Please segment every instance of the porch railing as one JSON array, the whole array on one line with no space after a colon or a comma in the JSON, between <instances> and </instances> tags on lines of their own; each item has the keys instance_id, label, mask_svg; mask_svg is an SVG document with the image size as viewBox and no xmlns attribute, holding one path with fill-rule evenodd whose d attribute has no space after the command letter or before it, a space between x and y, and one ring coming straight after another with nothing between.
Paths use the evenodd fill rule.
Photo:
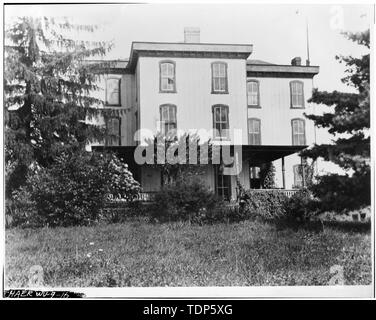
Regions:
<instances>
[{"instance_id":1,"label":"porch railing","mask_svg":"<svg viewBox=\"0 0 376 320\"><path fill-rule=\"evenodd\" d=\"M136 199L136 200L144 202L149 202L153 200L153 197L156 192L155 191L153 192L143 192L139 193Z\"/></svg>"},{"instance_id":2,"label":"porch railing","mask_svg":"<svg viewBox=\"0 0 376 320\"><path fill-rule=\"evenodd\" d=\"M288 197L290 197L299 191L300 190L294 189L250 189L249 191L252 193L260 193L275 192L279 192L284 194Z\"/></svg>"},{"instance_id":3,"label":"porch railing","mask_svg":"<svg viewBox=\"0 0 376 320\"><path fill-rule=\"evenodd\" d=\"M288 197L290 197L300 190L292 189L249 189L248 191L252 193L260 193L275 192L279 192L283 193ZM139 193L135 200L143 202L149 202L153 201L153 197L156 193L157 192L154 191L150 192L143 192ZM110 202L117 202L115 201L111 201L110 199ZM122 202L126 202L128 201L124 201Z\"/></svg>"},{"instance_id":4,"label":"porch railing","mask_svg":"<svg viewBox=\"0 0 376 320\"><path fill-rule=\"evenodd\" d=\"M249 191L253 193L278 192L280 192L284 194L288 197L290 197L299 191L300 190L294 189L250 189ZM136 199L139 201L145 202L149 202L153 200L153 197L156 192L155 191L153 192L141 192Z\"/></svg>"}]
</instances>

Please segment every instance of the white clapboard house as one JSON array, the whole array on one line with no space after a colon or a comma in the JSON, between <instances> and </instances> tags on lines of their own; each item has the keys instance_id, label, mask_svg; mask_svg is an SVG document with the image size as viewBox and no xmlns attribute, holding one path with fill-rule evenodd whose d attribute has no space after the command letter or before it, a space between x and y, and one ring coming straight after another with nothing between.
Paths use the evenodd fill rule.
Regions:
<instances>
[{"instance_id":1,"label":"white clapboard house","mask_svg":"<svg viewBox=\"0 0 376 320\"><path fill-rule=\"evenodd\" d=\"M304 170L299 169L303 162L298 153L315 142L315 130L313 122L305 118L304 113L313 113L312 106L307 102L312 94L314 76L318 74L319 66L310 66L308 61L303 65L299 57L293 58L290 64L280 65L258 60L252 60L253 45L249 44L232 44L200 43L200 31L195 28L185 28L184 42L133 42L128 60L117 61L103 75L103 90L97 93L105 103L104 108L123 109L122 115L103 120L112 136L101 144L89 146L90 149L112 149L119 153L127 162L136 179L141 183L145 197L161 188L161 171L154 166L136 164L133 155L140 141L135 140L135 133L140 129L146 129L155 133L163 133L172 128L181 130L185 132L193 129L213 131L212 141L220 141L232 145L242 146L241 172L237 175L224 175L219 164L208 164L201 178L212 190L227 199L236 199L238 181L247 189L261 189L259 176L260 170L265 163L273 162L276 169L276 188L289 195L305 184ZM240 136L234 137L235 129L241 130Z\"/></svg>"}]
</instances>

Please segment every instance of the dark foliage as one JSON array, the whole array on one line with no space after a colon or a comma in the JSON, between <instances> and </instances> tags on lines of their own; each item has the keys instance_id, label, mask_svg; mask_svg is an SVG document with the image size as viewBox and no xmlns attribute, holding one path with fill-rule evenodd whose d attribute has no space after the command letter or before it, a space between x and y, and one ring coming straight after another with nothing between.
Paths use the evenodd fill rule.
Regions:
<instances>
[{"instance_id":1,"label":"dark foliage","mask_svg":"<svg viewBox=\"0 0 376 320\"><path fill-rule=\"evenodd\" d=\"M261 192L256 192L253 190L248 190L243 193L242 199L243 205L243 215L248 218L255 217L260 217L266 220L276 220L285 218L286 216L285 204L288 199L286 195L280 192L276 191Z\"/></svg>"},{"instance_id":2,"label":"dark foliage","mask_svg":"<svg viewBox=\"0 0 376 320\"><path fill-rule=\"evenodd\" d=\"M260 178L262 185L263 188L266 189L270 189L275 188L275 167L273 163L274 162L270 162L268 163L267 163L261 168L260 173Z\"/></svg>"},{"instance_id":3,"label":"dark foliage","mask_svg":"<svg viewBox=\"0 0 376 320\"><path fill-rule=\"evenodd\" d=\"M214 193L203 185L202 182L196 179L188 179L184 181L178 180L176 183L164 186L160 191L155 194L154 198L154 202L151 208L153 217L155 220L162 221L167 220L171 221L180 220L193 220L194 216L203 214L214 211L221 206L222 202Z\"/></svg>"},{"instance_id":4,"label":"dark foliage","mask_svg":"<svg viewBox=\"0 0 376 320\"><path fill-rule=\"evenodd\" d=\"M318 127L327 128L329 133L334 135L346 133L349 137L337 137L333 144L316 145L312 148L302 152L302 156L309 157L315 160L320 157L325 160L334 162L347 171L351 170L351 173L344 175L332 174L318 178L317 184L312 186L313 194L320 198L324 207L329 210L333 209L342 212L344 208L353 209L370 205L370 139L368 131L370 127L370 57L369 53L359 58L340 56L335 58L346 65L346 76L341 80L346 84L355 88L359 93L328 92L315 90L309 102L334 107L334 113L329 112L322 115L306 115L309 119L313 120ZM344 33L349 39L370 48L369 30L359 33Z\"/></svg>"},{"instance_id":5,"label":"dark foliage","mask_svg":"<svg viewBox=\"0 0 376 320\"><path fill-rule=\"evenodd\" d=\"M98 221L109 194L119 194L130 201L135 198L140 189L139 185L134 179L124 163L111 154L89 153L83 152L65 153L56 158L55 162L48 168L38 167L28 177L26 186L14 192L12 203L16 211L10 213L16 217L16 222L24 226L57 226L86 225ZM25 213L20 210L30 203L33 205Z\"/></svg>"},{"instance_id":6,"label":"dark foliage","mask_svg":"<svg viewBox=\"0 0 376 320\"><path fill-rule=\"evenodd\" d=\"M9 198L13 191L25 183L28 170L31 164L35 163L39 166L48 167L56 156L72 148L82 148L89 142L100 140L104 137L104 128L87 121L107 113L103 109L93 107L102 105L102 100L93 98L92 93L100 88L95 84L99 76L97 70L109 63L88 63L87 59L97 59L104 56L111 48L110 44L92 41L75 41L66 36L71 31L78 31L84 36L84 32L93 32L97 27L84 25L74 25L65 20L61 21L44 17L44 18L21 17L12 21L6 29L5 34L4 93L5 137L6 193Z\"/></svg>"},{"instance_id":7,"label":"dark foliage","mask_svg":"<svg viewBox=\"0 0 376 320\"><path fill-rule=\"evenodd\" d=\"M371 196L370 175L354 175L351 177L347 175L340 175L333 174L319 177L318 178L318 183L313 185L311 189L314 195L320 199L321 211L327 211L334 210L338 212L346 212L353 209L357 209L365 206L371 202Z\"/></svg>"},{"instance_id":8,"label":"dark foliage","mask_svg":"<svg viewBox=\"0 0 376 320\"><path fill-rule=\"evenodd\" d=\"M299 222L305 222L310 221L313 216L319 212L319 204L317 200L313 198L312 193L307 189L300 190L289 198L287 198L284 204L286 215L286 220L290 221Z\"/></svg>"}]
</instances>

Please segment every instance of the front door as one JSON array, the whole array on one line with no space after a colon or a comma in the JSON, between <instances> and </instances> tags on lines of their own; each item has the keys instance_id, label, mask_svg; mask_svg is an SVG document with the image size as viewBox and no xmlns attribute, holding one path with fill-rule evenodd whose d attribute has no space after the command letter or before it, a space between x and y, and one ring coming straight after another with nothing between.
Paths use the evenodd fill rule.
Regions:
<instances>
[{"instance_id":1,"label":"front door","mask_svg":"<svg viewBox=\"0 0 376 320\"><path fill-rule=\"evenodd\" d=\"M223 171L219 165L215 165L215 180L216 194L224 199L224 200L229 201L231 198L231 175L223 175L222 172Z\"/></svg>"},{"instance_id":2,"label":"front door","mask_svg":"<svg viewBox=\"0 0 376 320\"><path fill-rule=\"evenodd\" d=\"M260 189L261 187L260 171L260 167L254 166L250 166L250 171L249 169L250 175L250 188L253 189Z\"/></svg>"}]
</instances>

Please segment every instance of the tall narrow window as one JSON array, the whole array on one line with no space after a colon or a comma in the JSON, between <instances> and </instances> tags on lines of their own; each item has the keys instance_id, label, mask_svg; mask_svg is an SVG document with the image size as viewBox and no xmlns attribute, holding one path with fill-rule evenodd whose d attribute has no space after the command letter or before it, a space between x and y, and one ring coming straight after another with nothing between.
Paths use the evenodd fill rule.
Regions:
<instances>
[{"instance_id":1,"label":"tall narrow window","mask_svg":"<svg viewBox=\"0 0 376 320\"><path fill-rule=\"evenodd\" d=\"M118 78L107 78L106 81L106 99L105 101L106 105L111 106L120 106L120 81L122 81Z\"/></svg>"},{"instance_id":2,"label":"tall narrow window","mask_svg":"<svg viewBox=\"0 0 376 320\"><path fill-rule=\"evenodd\" d=\"M216 62L212 63L212 93L228 93L228 89L227 68L227 64L223 62Z\"/></svg>"},{"instance_id":3,"label":"tall narrow window","mask_svg":"<svg viewBox=\"0 0 376 320\"><path fill-rule=\"evenodd\" d=\"M248 106L253 107L258 107L260 106L259 99L259 82L255 80L251 80L247 82L247 96Z\"/></svg>"},{"instance_id":4,"label":"tall narrow window","mask_svg":"<svg viewBox=\"0 0 376 320\"><path fill-rule=\"evenodd\" d=\"M223 175L223 169L224 168L219 165L215 165L214 167L215 171L215 182L216 194L224 200L228 202L231 198L231 176L229 175Z\"/></svg>"},{"instance_id":5,"label":"tall narrow window","mask_svg":"<svg viewBox=\"0 0 376 320\"><path fill-rule=\"evenodd\" d=\"M260 167L250 166L249 168L250 184L250 188L253 189L260 189L261 185L260 172Z\"/></svg>"},{"instance_id":6,"label":"tall narrow window","mask_svg":"<svg viewBox=\"0 0 376 320\"><path fill-rule=\"evenodd\" d=\"M113 118L108 118L106 121L106 129L107 133L106 138L106 145L109 146L117 146L121 145L121 120L118 116Z\"/></svg>"},{"instance_id":7,"label":"tall narrow window","mask_svg":"<svg viewBox=\"0 0 376 320\"><path fill-rule=\"evenodd\" d=\"M177 127L176 110L176 105L167 104L165 105L160 106L160 120L161 126L160 130L163 135L171 134L175 134L175 131Z\"/></svg>"},{"instance_id":8,"label":"tall narrow window","mask_svg":"<svg viewBox=\"0 0 376 320\"><path fill-rule=\"evenodd\" d=\"M256 118L251 118L249 119L248 120L248 128L249 144L252 145L260 145L261 143L261 120Z\"/></svg>"},{"instance_id":9,"label":"tall narrow window","mask_svg":"<svg viewBox=\"0 0 376 320\"><path fill-rule=\"evenodd\" d=\"M299 164L293 166L294 178L294 186L292 187L299 189L297 188L301 188L303 185L302 168L303 167Z\"/></svg>"},{"instance_id":10,"label":"tall narrow window","mask_svg":"<svg viewBox=\"0 0 376 320\"><path fill-rule=\"evenodd\" d=\"M301 81L291 81L290 84L290 94L291 104L291 108L304 108L304 97L303 82Z\"/></svg>"},{"instance_id":11,"label":"tall narrow window","mask_svg":"<svg viewBox=\"0 0 376 320\"><path fill-rule=\"evenodd\" d=\"M295 145L304 145L306 144L305 129L305 123L304 119L293 119L291 120L292 130L292 144Z\"/></svg>"},{"instance_id":12,"label":"tall narrow window","mask_svg":"<svg viewBox=\"0 0 376 320\"><path fill-rule=\"evenodd\" d=\"M214 105L212 108L213 116L213 120L214 138L225 138L225 139L229 138L229 118L228 114L229 110L228 106L224 105Z\"/></svg>"},{"instance_id":13,"label":"tall narrow window","mask_svg":"<svg viewBox=\"0 0 376 320\"><path fill-rule=\"evenodd\" d=\"M160 91L163 92L175 92L176 90L175 68L175 63L171 61L163 61L165 62L160 62Z\"/></svg>"}]
</instances>

